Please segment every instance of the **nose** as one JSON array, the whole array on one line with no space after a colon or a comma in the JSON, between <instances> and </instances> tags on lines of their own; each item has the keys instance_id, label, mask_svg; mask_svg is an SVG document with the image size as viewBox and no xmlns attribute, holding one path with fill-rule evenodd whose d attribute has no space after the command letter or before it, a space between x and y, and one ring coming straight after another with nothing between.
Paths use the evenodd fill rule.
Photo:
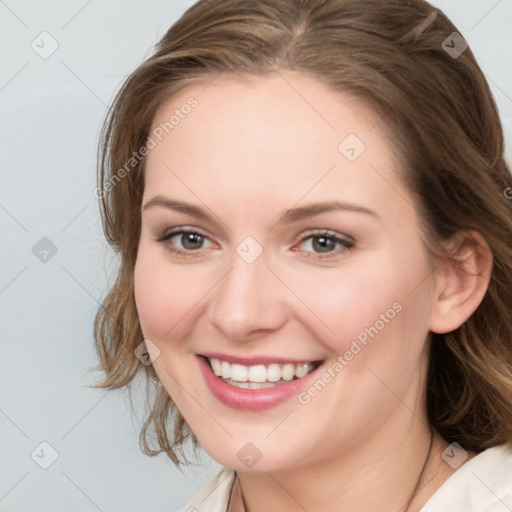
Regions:
<instances>
[{"instance_id":1,"label":"nose","mask_svg":"<svg viewBox=\"0 0 512 512\"><path fill-rule=\"evenodd\" d=\"M229 339L240 341L248 341L263 334L267 334L279 329L286 323L288 312L283 293L283 287L266 265L265 261L262 257L249 264L235 254L231 269L215 288L209 307L209 320L216 329Z\"/></svg>"}]
</instances>

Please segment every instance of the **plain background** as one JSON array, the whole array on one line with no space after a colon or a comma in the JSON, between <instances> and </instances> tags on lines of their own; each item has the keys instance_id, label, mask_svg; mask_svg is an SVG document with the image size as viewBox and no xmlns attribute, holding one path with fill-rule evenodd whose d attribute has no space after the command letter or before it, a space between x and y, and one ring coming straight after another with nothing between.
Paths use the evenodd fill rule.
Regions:
<instances>
[{"instance_id":1,"label":"plain background","mask_svg":"<svg viewBox=\"0 0 512 512\"><path fill-rule=\"evenodd\" d=\"M186 470L182 475L163 454L152 458L139 452L138 435L145 415L141 401L132 414L126 393L88 388L100 376L90 370L97 363L92 334L93 317L117 264L104 240L95 195L97 142L107 108L126 76L150 54L155 43L193 1L50 0L45 2L8 0L0 3L0 228L1 237L0 270L1 351L0 388L0 512L40 511L171 512L184 505L192 494L217 471L218 465L203 455L204 468ZM469 43L489 81L502 116L506 134L508 159L512 161L512 0L439 0L434 4L445 11ZM43 58L55 45L59 45L52 55Z\"/></svg>"}]
</instances>

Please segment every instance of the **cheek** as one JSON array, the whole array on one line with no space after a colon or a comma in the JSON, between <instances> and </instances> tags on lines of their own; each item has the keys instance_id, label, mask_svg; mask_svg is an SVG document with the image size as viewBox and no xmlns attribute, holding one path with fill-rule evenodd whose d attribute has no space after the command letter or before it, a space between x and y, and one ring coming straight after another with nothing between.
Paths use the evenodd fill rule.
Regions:
<instances>
[{"instance_id":1,"label":"cheek","mask_svg":"<svg viewBox=\"0 0 512 512\"><path fill-rule=\"evenodd\" d=\"M178 383L190 381L189 363L182 358L187 356L187 344L182 342L194 327L200 310L201 298L207 293L209 286L203 276L198 276L197 270L192 270L193 266L178 268L172 265L152 248L140 246L134 272L135 300L140 323L144 338L149 339L158 347L161 355L153 361L153 366L162 384L183 414L190 409L189 397ZM200 391L194 389L198 382L188 383L188 389L196 394ZM196 364L191 359L190 364Z\"/></svg>"},{"instance_id":2,"label":"cheek","mask_svg":"<svg viewBox=\"0 0 512 512\"><path fill-rule=\"evenodd\" d=\"M429 293L427 283L428 267L422 247L405 255L394 251L383 251L378 259L374 258L370 261L359 260L356 264L337 269L323 269L310 274L304 273L299 279L295 276L295 291L307 307L303 307L302 321L328 349L338 355L347 355L347 360L357 359L361 366L351 364L352 370L358 372L376 359L382 359L392 366L398 358L409 357L404 353L404 344L411 346L411 358L416 357L428 333Z\"/></svg>"},{"instance_id":3,"label":"cheek","mask_svg":"<svg viewBox=\"0 0 512 512\"><path fill-rule=\"evenodd\" d=\"M176 266L170 265L163 258L154 256L153 251L140 247L134 273L135 295L135 300L143 333L145 337L156 340L176 338L194 315L194 311L200 300L207 290L207 284L197 272L187 271L186 267L177 268Z\"/></svg>"},{"instance_id":4,"label":"cheek","mask_svg":"<svg viewBox=\"0 0 512 512\"><path fill-rule=\"evenodd\" d=\"M371 262L358 261L357 265L348 265L339 269L325 268L294 275L290 272L283 280L293 284L293 290L302 303L297 303L296 311L302 311L302 322L307 323L319 339L332 350L339 354L347 350L352 340L365 337L365 329L376 324L381 331L383 321L387 323L396 317L410 289L411 278L407 273L408 269L399 270L395 268L396 264L392 256ZM410 269L412 274L415 269Z\"/></svg>"},{"instance_id":5,"label":"cheek","mask_svg":"<svg viewBox=\"0 0 512 512\"><path fill-rule=\"evenodd\" d=\"M144 254L144 250L139 252L134 272L134 291L137 310L141 327L145 337L152 339L157 337L172 325L170 316L170 312L174 310L172 302L170 301L171 295L165 293L165 288L157 277L157 272L152 270L152 266Z\"/></svg>"},{"instance_id":6,"label":"cheek","mask_svg":"<svg viewBox=\"0 0 512 512\"><path fill-rule=\"evenodd\" d=\"M154 258L149 250L140 247L134 272L135 292L135 301L140 322L144 336L151 339L159 339L176 324L180 316L184 314L183 302L177 300L179 295L177 291L183 288L178 274L169 280L168 271Z\"/></svg>"}]
</instances>

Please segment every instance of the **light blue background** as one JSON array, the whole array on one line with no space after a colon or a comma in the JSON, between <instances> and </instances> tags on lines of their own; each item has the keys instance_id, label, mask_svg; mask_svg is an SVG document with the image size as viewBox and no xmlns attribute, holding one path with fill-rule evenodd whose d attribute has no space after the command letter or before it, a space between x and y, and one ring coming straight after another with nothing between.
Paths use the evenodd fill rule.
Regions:
<instances>
[{"instance_id":1,"label":"light blue background","mask_svg":"<svg viewBox=\"0 0 512 512\"><path fill-rule=\"evenodd\" d=\"M184 505L193 492L216 472L218 465L204 457L205 468L187 469L182 475L163 454L152 459L139 452L138 435L145 416L142 400L136 401L136 412L132 415L127 394L86 387L100 376L89 371L96 363L92 334L93 316L117 265L103 238L95 197L97 141L107 109L124 78L151 53L152 47L192 1L55 0L42 2L9 0L0 4L0 213L1 246L0 259L1 362L0 373L0 506L2 512L36 511L171 512ZM512 0L445 0L435 2L454 22L472 48L491 85L505 126L508 159L512 161ZM45 30L58 42L58 50L44 60L30 47L33 40ZM58 452L58 457L48 469L41 469L30 455L45 440ZM58 252L45 264L35 257L31 248L43 237L51 239Z\"/></svg>"}]
</instances>

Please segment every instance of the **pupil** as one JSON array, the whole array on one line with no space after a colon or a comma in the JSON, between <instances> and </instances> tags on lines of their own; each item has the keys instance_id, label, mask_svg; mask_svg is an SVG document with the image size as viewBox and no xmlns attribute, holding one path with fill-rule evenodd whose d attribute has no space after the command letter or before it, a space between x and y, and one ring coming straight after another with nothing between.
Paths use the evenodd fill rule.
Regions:
<instances>
[{"instance_id":1,"label":"pupil","mask_svg":"<svg viewBox=\"0 0 512 512\"><path fill-rule=\"evenodd\" d=\"M202 244L203 240L203 236L198 234L190 233L186 234L182 234L182 242L183 246L187 249L195 249L199 248Z\"/></svg>"},{"instance_id":2,"label":"pupil","mask_svg":"<svg viewBox=\"0 0 512 512\"><path fill-rule=\"evenodd\" d=\"M334 248L334 241L331 239L323 236L321 237L317 237L313 239L313 248L318 252L328 252Z\"/></svg>"}]
</instances>

